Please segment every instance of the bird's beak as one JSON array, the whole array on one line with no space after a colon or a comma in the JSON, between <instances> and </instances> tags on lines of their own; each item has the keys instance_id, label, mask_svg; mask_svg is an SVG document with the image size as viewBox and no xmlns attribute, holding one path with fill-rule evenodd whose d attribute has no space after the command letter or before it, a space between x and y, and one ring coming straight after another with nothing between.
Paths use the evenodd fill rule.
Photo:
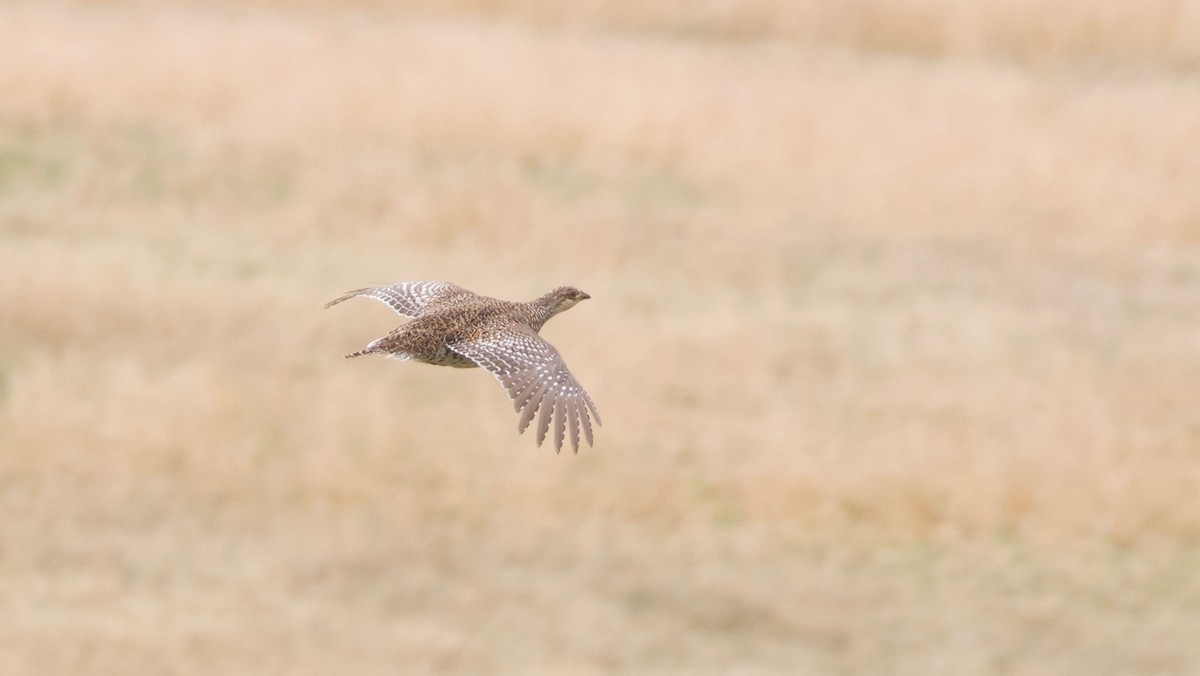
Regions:
<instances>
[{"instance_id":1,"label":"bird's beak","mask_svg":"<svg viewBox=\"0 0 1200 676\"><path fill-rule=\"evenodd\" d=\"M591 297L591 296L585 292L581 292L581 295L580 300L584 300L592 298Z\"/></svg>"}]
</instances>

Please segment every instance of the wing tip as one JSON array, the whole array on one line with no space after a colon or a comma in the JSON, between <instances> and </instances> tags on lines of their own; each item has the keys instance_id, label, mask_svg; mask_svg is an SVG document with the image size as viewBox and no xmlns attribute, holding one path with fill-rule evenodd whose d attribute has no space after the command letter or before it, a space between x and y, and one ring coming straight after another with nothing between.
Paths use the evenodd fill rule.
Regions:
<instances>
[{"instance_id":1,"label":"wing tip","mask_svg":"<svg viewBox=\"0 0 1200 676\"><path fill-rule=\"evenodd\" d=\"M324 304L322 309L327 309L331 307L363 293L369 289L364 288L346 292L346 293L339 297Z\"/></svg>"}]
</instances>

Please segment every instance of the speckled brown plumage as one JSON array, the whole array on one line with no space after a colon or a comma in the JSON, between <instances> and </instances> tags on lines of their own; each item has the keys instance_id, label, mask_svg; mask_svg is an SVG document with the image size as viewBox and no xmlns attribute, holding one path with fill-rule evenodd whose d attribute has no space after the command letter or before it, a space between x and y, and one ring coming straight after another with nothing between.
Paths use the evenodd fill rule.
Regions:
<instances>
[{"instance_id":1,"label":"speckled brown plumage","mask_svg":"<svg viewBox=\"0 0 1200 676\"><path fill-rule=\"evenodd\" d=\"M518 432L523 432L537 415L537 443L540 447L553 423L555 449L559 452L567 433L573 450L578 453L580 428L590 446L593 440L591 417L600 425L600 417L593 401L570 373L557 350L537 334L548 319L590 296L572 287L559 287L528 303L504 301L475 294L448 282L403 282L351 291L327 304L326 308L359 295L382 301L398 313L412 320L346 358L378 353L396 359L463 368L480 366L488 370L505 387L519 415Z\"/></svg>"}]
</instances>

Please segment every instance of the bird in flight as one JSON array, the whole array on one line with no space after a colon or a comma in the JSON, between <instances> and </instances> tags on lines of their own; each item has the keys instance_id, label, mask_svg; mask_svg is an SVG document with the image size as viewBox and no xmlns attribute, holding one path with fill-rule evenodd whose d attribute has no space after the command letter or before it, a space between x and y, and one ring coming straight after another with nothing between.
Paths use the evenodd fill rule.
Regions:
<instances>
[{"instance_id":1,"label":"bird in flight","mask_svg":"<svg viewBox=\"0 0 1200 676\"><path fill-rule=\"evenodd\" d=\"M510 302L482 296L445 281L415 281L353 290L326 304L327 308L359 295L382 301L399 314L412 320L367 345L364 349L345 355L347 359L375 353L391 358L461 368L484 367L503 385L520 416L517 433L522 433L537 416L537 444L541 446L553 422L555 450L560 452L567 433L574 452L578 452L581 427L589 446L593 441L592 418L602 424L595 404L568 369L559 352L539 335L540 328L552 317L591 296L571 286L558 287L529 302Z\"/></svg>"}]
</instances>

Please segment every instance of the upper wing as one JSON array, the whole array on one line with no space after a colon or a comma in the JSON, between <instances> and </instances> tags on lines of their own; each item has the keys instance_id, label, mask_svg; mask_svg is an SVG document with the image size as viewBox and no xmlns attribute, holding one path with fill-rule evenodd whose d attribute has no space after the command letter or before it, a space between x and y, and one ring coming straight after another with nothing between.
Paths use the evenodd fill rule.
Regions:
<instances>
[{"instance_id":1,"label":"upper wing","mask_svg":"<svg viewBox=\"0 0 1200 676\"><path fill-rule=\"evenodd\" d=\"M453 343L449 347L491 372L505 388L521 416L517 430L522 433L539 410L537 441L539 447L545 438L553 416L556 452L561 450L565 430L569 429L573 451L578 452L580 425L590 446L594 440L589 412L599 426L601 420L595 404L568 370L558 351L529 328L515 322L496 331L489 331L486 338Z\"/></svg>"},{"instance_id":2,"label":"upper wing","mask_svg":"<svg viewBox=\"0 0 1200 676\"><path fill-rule=\"evenodd\" d=\"M356 296L364 296L384 302L399 314L411 318L416 316L424 306L436 298L447 295L472 293L451 283L436 281L417 281L415 282L401 282L385 286L365 288L351 291L325 305L326 308Z\"/></svg>"}]
</instances>

